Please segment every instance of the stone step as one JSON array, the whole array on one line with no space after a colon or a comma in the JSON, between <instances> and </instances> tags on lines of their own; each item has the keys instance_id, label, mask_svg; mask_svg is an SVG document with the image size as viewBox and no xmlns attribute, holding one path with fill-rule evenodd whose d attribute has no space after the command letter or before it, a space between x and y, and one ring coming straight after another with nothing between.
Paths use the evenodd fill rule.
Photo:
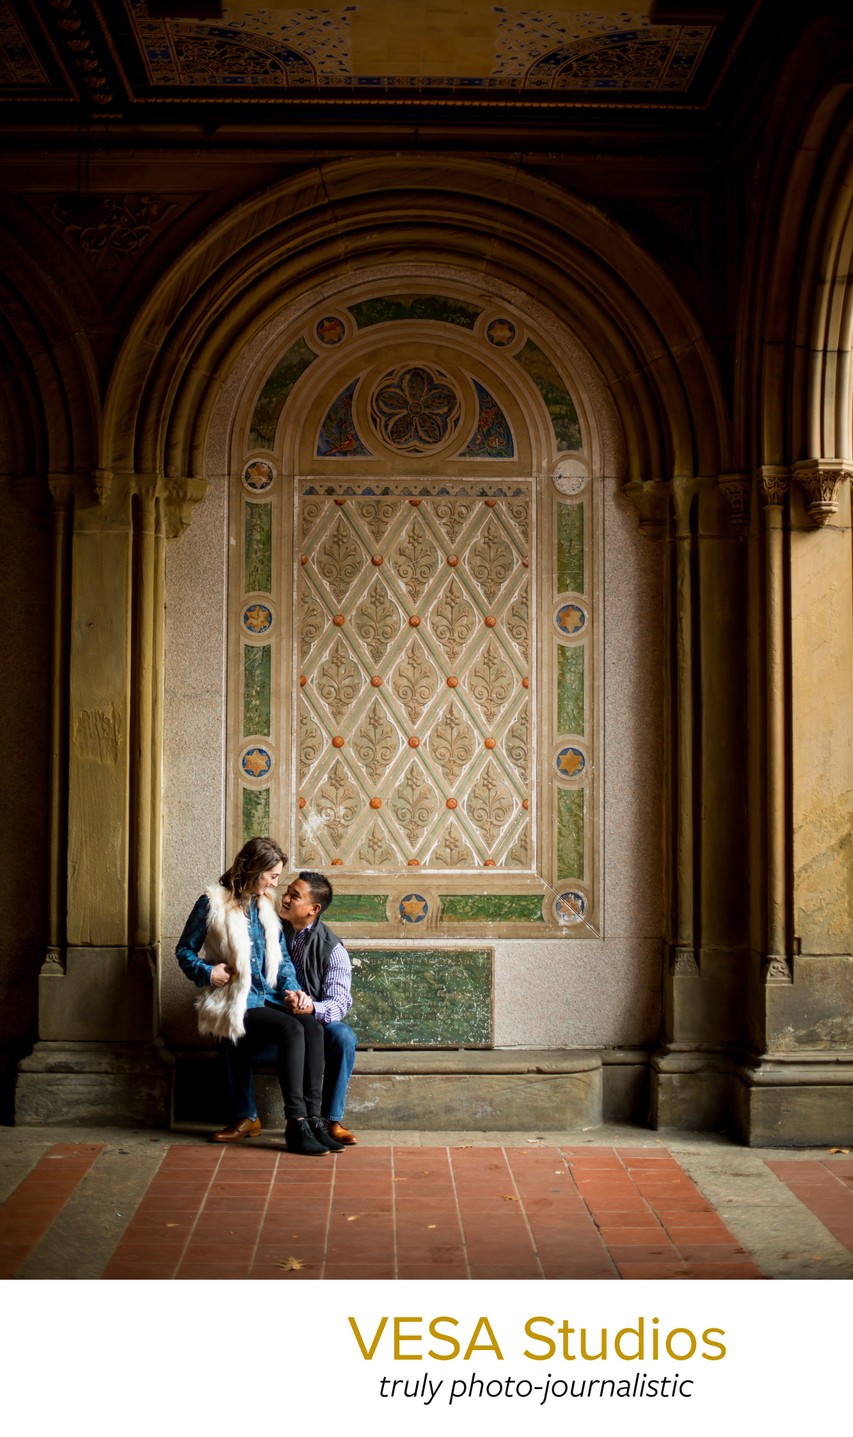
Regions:
<instances>
[{"instance_id":1,"label":"stone step","mask_svg":"<svg viewBox=\"0 0 853 1437\"><path fill-rule=\"evenodd\" d=\"M496 1131L555 1130L596 1127L604 1121L647 1123L649 1054L641 1050L445 1049L389 1050L359 1049L348 1095L345 1123L355 1129L460 1130ZM176 1053L175 1121L222 1121L222 1105L215 1054L198 1050ZM258 1064L255 1083L259 1114L266 1127L284 1126L282 1099L273 1067Z\"/></svg>"}]
</instances>

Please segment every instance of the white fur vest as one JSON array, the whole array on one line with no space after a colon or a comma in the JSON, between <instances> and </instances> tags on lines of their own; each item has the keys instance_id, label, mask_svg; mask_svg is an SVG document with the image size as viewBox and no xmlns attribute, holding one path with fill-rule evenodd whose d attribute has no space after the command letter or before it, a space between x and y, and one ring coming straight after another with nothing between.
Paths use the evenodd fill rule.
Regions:
<instances>
[{"instance_id":1,"label":"white fur vest","mask_svg":"<svg viewBox=\"0 0 853 1437\"><path fill-rule=\"evenodd\" d=\"M206 889L209 906L208 928L204 944L205 959L213 966L224 962L232 971L231 982L219 988L210 987L202 992L196 1000L200 1033L236 1041L245 1033L244 1020L251 983L251 946L247 916L226 887L216 884ZM272 901L267 895L258 897L258 911L266 939L265 976L268 983L275 988L282 956L280 941L281 924Z\"/></svg>"}]
</instances>

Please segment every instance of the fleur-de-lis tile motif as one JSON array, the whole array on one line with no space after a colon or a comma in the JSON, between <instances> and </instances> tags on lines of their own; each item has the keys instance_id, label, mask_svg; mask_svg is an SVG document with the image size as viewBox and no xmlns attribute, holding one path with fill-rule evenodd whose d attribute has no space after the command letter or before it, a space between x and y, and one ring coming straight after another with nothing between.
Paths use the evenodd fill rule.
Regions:
<instances>
[{"instance_id":1,"label":"fleur-de-lis tile motif","mask_svg":"<svg viewBox=\"0 0 853 1437\"><path fill-rule=\"evenodd\" d=\"M400 863L402 859L401 855L391 847L388 836L378 823L374 822L359 849L358 854L359 859L369 868L379 869Z\"/></svg>"},{"instance_id":2,"label":"fleur-de-lis tile motif","mask_svg":"<svg viewBox=\"0 0 853 1437\"><path fill-rule=\"evenodd\" d=\"M391 724L385 711L378 701L374 700L357 732L352 744L353 750L358 761L375 786L387 773L400 747L400 740Z\"/></svg>"},{"instance_id":3,"label":"fleur-de-lis tile motif","mask_svg":"<svg viewBox=\"0 0 853 1437\"><path fill-rule=\"evenodd\" d=\"M517 770L522 780L526 783L529 775L529 726L528 709L526 704L515 721L507 732L505 744L506 751Z\"/></svg>"},{"instance_id":4,"label":"fleur-de-lis tile motif","mask_svg":"<svg viewBox=\"0 0 853 1437\"><path fill-rule=\"evenodd\" d=\"M529 619L528 588L526 582L520 589L516 597L507 612L506 627L509 635L526 662L528 657L530 624Z\"/></svg>"},{"instance_id":5,"label":"fleur-de-lis tile motif","mask_svg":"<svg viewBox=\"0 0 853 1437\"><path fill-rule=\"evenodd\" d=\"M433 852L431 861L437 866L447 868L458 868L474 866L475 861L473 853L469 847L460 837L456 824L451 821L447 826L442 839Z\"/></svg>"},{"instance_id":6,"label":"fleur-de-lis tile motif","mask_svg":"<svg viewBox=\"0 0 853 1437\"><path fill-rule=\"evenodd\" d=\"M320 823L320 831L335 849L341 847L345 841L357 814L359 803L357 790L351 781L341 760L335 760L326 780L319 790L315 805L315 811Z\"/></svg>"},{"instance_id":7,"label":"fleur-de-lis tile motif","mask_svg":"<svg viewBox=\"0 0 853 1437\"><path fill-rule=\"evenodd\" d=\"M467 521L476 507L473 503L453 499L451 500L438 500L433 507L433 511L438 522L452 546L464 528Z\"/></svg>"},{"instance_id":8,"label":"fleur-de-lis tile motif","mask_svg":"<svg viewBox=\"0 0 853 1437\"><path fill-rule=\"evenodd\" d=\"M426 780L423 770L419 764L412 762L395 788L389 804L396 820L407 836L413 848L417 846L425 831L436 813L438 804L431 784Z\"/></svg>"},{"instance_id":9,"label":"fleur-de-lis tile motif","mask_svg":"<svg viewBox=\"0 0 853 1437\"><path fill-rule=\"evenodd\" d=\"M316 760L322 752L324 745L322 733L318 725L314 721L309 712L303 707L300 712L299 729L299 762L300 780L304 780Z\"/></svg>"},{"instance_id":10,"label":"fleur-de-lis tile motif","mask_svg":"<svg viewBox=\"0 0 853 1437\"><path fill-rule=\"evenodd\" d=\"M401 506L400 501L384 500L365 500L359 507L359 515L376 543L380 543Z\"/></svg>"},{"instance_id":11,"label":"fleur-de-lis tile motif","mask_svg":"<svg viewBox=\"0 0 853 1437\"><path fill-rule=\"evenodd\" d=\"M451 578L430 610L428 622L431 630L446 655L448 663L453 667L474 632L477 620L474 608L467 599L455 578Z\"/></svg>"},{"instance_id":12,"label":"fleur-de-lis tile motif","mask_svg":"<svg viewBox=\"0 0 853 1437\"><path fill-rule=\"evenodd\" d=\"M353 625L375 665L379 664L402 627L402 619L398 608L391 600L387 587L380 578L376 576L366 595L353 614Z\"/></svg>"},{"instance_id":13,"label":"fleur-de-lis tile motif","mask_svg":"<svg viewBox=\"0 0 853 1437\"><path fill-rule=\"evenodd\" d=\"M319 607L308 595L303 595L301 607L299 627L300 641L300 653L303 660L309 656L317 640L322 634L326 626L325 620Z\"/></svg>"},{"instance_id":14,"label":"fleur-de-lis tile motif","mask_svg":"<svg viewBox=\"0 0 853 1437\"><path fill-rule=\"evenodd\" d=\"M512 795L494 764L490 760L465 801L465 811L480 833L487 848L491 849L503 829L512 817L514 807Z\"/></svg>"},{"instance_id":15,"label":"fleur-de-lis tile motif","mask_svg":"<svg viewBox=\"0 0 853 1437\"><path fill-rule=\"evenodd\" d=\"M488 724L492 724L510 698L513 688L513 672L502 657L497 645L490 639L472 669L469 682L470 691Z\"/></svg>"},{"instance_id":16,"label":"fleur-de-lis tile motif","mask_svg":"<svg viewBox=\"0 0 853 1437\"><path fill-rule=\"evenodd\" d=\"M350 590L364 566L365 557L351 530L340 515L319 551L316 561L317 569L328 585L336 600L340 603Z\"/></svg>"},{"instance_id":17,"label":"fleur-de-lis tile motif","mask_svg":"<svg viewBox=\"0 0 853 1437\"><path fill-rule=\"evenodd\" d=\"M443 711L439 720L431 732L428 741L429 752L442 771L449 784L453 785L474 755L476 741L473 731L462 715L456 704L452 700Z\"/></svg>"},{"instance_id":18,"label":"fleur-de-lis tile motif","mask_svg":"<svg viewBox=\"0 0 853 1437\"><path fill-rule=\"evenodd\" d=\"M416 725L439 686L440 678L438 672L420 640L414 637L406 648L403 658L394 671L391 682L392 689L405 710L411 725Z\"/></svg>"},{"instance_id":19,"label":"fleur-de-lis tile motif","mask_svg":"<svg viewBox=\"0 0 853 1437\"><path fill-rule=\"evenodd\" d=\"M340 719L353 704L363 686L358 667L343 640L338 638L324 661L318 668L314 683L317 692L328 710L336 720Z\"/></svg>"},{"instance_id":20,"label":"fleur-de-lis tile motif","mask_svg":"<svg viewBox=\"0 0 853 1437\"><path fill-rule=\"evenodd\" d=\"M490 605L504 585L514 566L513 550L503 532L490 517L468 552L466 560L470 573Z\"/></svg>"},{"instance_id":21,"label":"fleur-de-lis tile motif","mask_svg":"<svg viewBox=\"0 0 853 1437\"><path fill-rule=\"evenodd\" d=\"M440 561L439 555L434 543L428 536L420 520L415 518L408 526L391 561L394 570L413 603L417 603L429 583L438 570Z\"/></svg>"}]
</instances>

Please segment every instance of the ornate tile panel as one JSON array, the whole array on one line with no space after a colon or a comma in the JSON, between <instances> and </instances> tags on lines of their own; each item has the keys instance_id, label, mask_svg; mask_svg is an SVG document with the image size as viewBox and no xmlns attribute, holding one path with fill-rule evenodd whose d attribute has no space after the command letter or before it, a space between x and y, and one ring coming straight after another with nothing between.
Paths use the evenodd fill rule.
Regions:
<instances>
[{"instance_id":1,"label":"ornate tile panel","mask_svg":"<svg viewBox=\"0 0 853 1437\"><path fill-rule=\"evenodd\" d=\"M388 292L309 313L258 391L244 449L235 461L241 557L234 584L234 626L242 680L233 774L243 834L270 827L298 866L335 870L336 916L352 937L386 934L597 932L598 850L595 703L595 492L581 448L579 416L554 358L529 334L523 316L427 292L418 296ZM537 449L551 421L554 448ZM252 446L262 428L276 444ZM531 386L518 385L520 356Z\"/></svg>"},{"instance_id":2,"label":"ornate tile panel","mask_svg":"<svg viewBox=\"0 0 853 1437\"><path fill-rule=\"evenodd\" d=\"M353 1008L349 1017L363 1047L489 1047L492 1039L493 950L458 949L454 951L410 949L373 951L352 947L353 975Z\"/></svg>"}]
</instances>

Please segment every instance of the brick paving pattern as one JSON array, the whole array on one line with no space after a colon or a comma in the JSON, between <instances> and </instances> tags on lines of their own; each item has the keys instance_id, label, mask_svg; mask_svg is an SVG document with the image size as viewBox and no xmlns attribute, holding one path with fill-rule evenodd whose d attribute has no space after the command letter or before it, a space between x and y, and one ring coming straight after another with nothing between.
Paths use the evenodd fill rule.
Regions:
<instances>
[{"instance_id":1,"label":"brick paving pattern","mask_svg":"<svg viewBox=\"0 0 853 1437\"><path fill-rule=\"evenodd\" d=\"M835 1156L825 1161L769 1160L767 1165L843 1245L853 1253L853 1157L848 1158Z\"/></svg>"},{"instance_id":2,"label":"brick paving pattern","mask_svg":"<svg viewBox=\"0 0 853 1437\"><path fill-rule=\"evenodd\" d=\"M514 1279L760 1278L762 1274L670 1152L648 1148L494 1147L359 1147L326 1159L299 1158L276 1148L247 1145L233 1148L171 1144L101 1276L116 1279ZM91 1145L61 1145L44 1157L0 1210L0 1251L6 1276L13 1276L102 1151Z\"/></svg>"},{"instance_id":3,"label":"brick paving pattern","mask_svg":"<svg viewBox=\"0 0 853 1437\"><path fill-rule=\"evenodd\" d=\"M14 1191L0 1210L0 1278L12 1277L44 1235L103 1150L102 1145L82 1144L57 1144L39 1162Z\"/></svg>"}]
</instances>

